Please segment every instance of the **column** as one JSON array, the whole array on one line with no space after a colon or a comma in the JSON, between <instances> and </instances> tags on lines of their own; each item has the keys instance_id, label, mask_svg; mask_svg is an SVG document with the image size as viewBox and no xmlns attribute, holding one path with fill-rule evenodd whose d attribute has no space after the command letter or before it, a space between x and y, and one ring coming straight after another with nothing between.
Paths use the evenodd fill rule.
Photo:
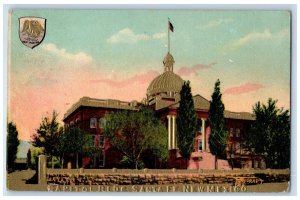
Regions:
<instances>
[{"instance_id":1,"label":"column","mask_svg":"<svg viewBox=\"0 0 300 200\"><path fill-rule=\"evenodd\" d=\"M203 151L206 151L206 140L205 125L205 119L203 118L201 118L202 124L201 128L202 138L202 147Z\"/></svg>"},{"instance_id":2,"label":"column","mask_svg":"<svg viewBox=\"0 0 300 200\"><path fill-rule=\"evenodd\" d=\"M38 184L47 184L46 175L47 177L47 165L46 167L47 160L47 156L45 155L39 155L38 158Z\"/></svg>"},{"instance_id":3,"label":"column","mask_svg":"<svg viewBox=\"0 0 300 200\"><path fill-rule=\"evenodd\" d=\"M172 149L176 149L176 137L175 132L176 128L175 130L176 126L176 116L172 116Z\"/></svg>"},{"instance_id":4,"label":"column","mask_svg":"<svg viewBox=\"0 0 300 200\"><path fill-rule=\"evenodd\" d=\"M168 122L168 148L170 151L171 147L171 116L169 115L167 116Z\"/></svg>"}]
</instances>

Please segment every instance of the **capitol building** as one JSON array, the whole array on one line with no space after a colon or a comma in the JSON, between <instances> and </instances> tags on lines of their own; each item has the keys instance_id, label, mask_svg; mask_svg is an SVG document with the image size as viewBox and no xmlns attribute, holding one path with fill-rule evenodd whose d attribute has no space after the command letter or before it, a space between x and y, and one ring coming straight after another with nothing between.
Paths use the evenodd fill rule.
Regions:
<instances>
[{"instance_id":1,"label":"capitol building","mask_svg":"<svg viewBox=\"0 0 300 200\"><path fill-rule=\"evenodd\" d=\"M157 116L167 128L169 156L165 166L167 168L174 168L181 169L186 167L186 163L182 158L177 147L176 134L176 116L177 110L180 104L180 93L184 80L174 72L174 57L168 52L163 61L163 73L156 77L149 85L146 92L146 96L142 102L134 101L129 102L113 99L100 99L89 97L83 97L77 102L71 106L64 116L65 126L74 125L84 130L93 135L96 147L101 148L101 153L94 158L81 158L80 163L82 167L91 168L110 168L117 167L122 157L121 153L109 143L109 139L102 133L106 122L105 115L108 112L120 110L136 110L140 104L144 104L153 110ZM236 168L264 168L264 162L259 156L253 155L249 152L245 151L242 145L243 137L247 127L251 121L256 120L253 114L245 112L232 112L226 110L224 114L226 126L228 131L228 139L226 152L222 158L218 160L219 169L231 169L232 165ZM210 102L199 94L193 95L193 98L199 127L198 129L193 151L187 165L188 169L214 169L214 156L210 152L208 140L210 133L210 125L208 119L208 114ZM149 158L147 168L159 168L156 164L155 158ZM233 161L229 163L229 158Z\"/></svg>"}]
</instances>

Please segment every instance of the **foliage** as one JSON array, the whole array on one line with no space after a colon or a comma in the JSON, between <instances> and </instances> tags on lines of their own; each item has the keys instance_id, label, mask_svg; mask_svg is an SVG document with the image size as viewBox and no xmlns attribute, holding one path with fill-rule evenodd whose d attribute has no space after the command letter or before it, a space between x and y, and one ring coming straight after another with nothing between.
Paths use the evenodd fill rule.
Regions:
<instances>
[{"instance_id":1,"label":"foliage","mask_svg":"<svg viewBox=\"0 0 300 200\"><path fill-rule=\"evenodd\" d=\"M210 103L209 113L209 117L208 117L211 129L210 135L209 138L209 144L210 150L213 155L215 155L215 169L219 168L218 167L217 162L218 157L220 157L225 151L227 143L227 130L225 124L224 113L225 107L222 101L222 95L220 91L220 83L219 79L218 79L215 84L214 91L212 95L212 99Z\"/></svg>"},{"instance_id":2,"label":"foliage","mask_svg":"<svg viewBox=\"0 0 300 200\"><path fill-rule=\"evenodd\" d=\"M143 107L142 107L137 111L129 111L125 110L112 112L106 115L107 123L105 130L105 134L109 139L111 144L120 151L126 156L126 160L130 163L130 168L138 168L139 162L140 162L141 154L147 150L147 149L151 149L157 158L163 161L167 159L168 154L167 145L167 133L166 128L162 124L160 120L155 117L153 111Z\"/></svg>"},{"instance_id":3,"label":"foliage","mask_svg":"<svg viewBox=\"0 0 300 200\"><path fill-rule=\"evenodd\" d=\"M53 111L51 120L48 116L47 116L43 118L39 128L36 130L37 132L33 137L33 143L32 141L33 146L37 147L41 147L46 155L52 156L56 156L58 155L58 151L57 146L61 130L59 127L59 122L58 124L57 119L58 113L55 111Z\"/></svg>"},{"instance_id":4,"label":"foliage","mask_svg":"<svg viewBox=\"0 0 300 200\"><path fill-rule=\"evenodd\" d=\"M67 155L76 154L76 166L78 169L78 154L79 154L83 156L91 156L95 155L98 151L94 146L94 142L91 135L88 133L74 126L69 127L65 128L62 134L60 134L58 145L57 144L58 153L62 158L66 156Z\"/></svg>"},{"instance_id":5,"label":"foliage","mask_svg":"<svg viewBox=\"0 0 300 200\"><path fill-rule=\"evenodd\" d=\"M187 161L190 157L191 153L193 152L197 130L197 118L192 95L189 81L185 81L183 85L181 90L180 95L181 98L179 107L177 111L177 117L176 121L177 127L177 145L179 149L179 151L182 157Z\"/></svg>"},{"instance_id":6,"label":"foliage","mask_svg":"<svg viewBox=\"0 0 300 200\"><path fill-rule=\"evenodd\" d=\"M246 137L246 145L256 153L264 156L266 162L267 168L286 168L290 167L290 137L291 139L290 130L290 118L289 111L282 108L280 110L276 105L277 101L276 101L269 97L267 105L258 102L254 105L253 109L256 119L251 126L250 131L247 132Z\"/></svg>"},{"instance_id":7,"label":"foliage","mask_svg":"<svg viewBox=\"0 0 300 200\"><path fill-rule=\"evenodd\" d=\"M31 148L30 146L31 160L30 158L31 162L29 166L30 167L34 169L37 169L38 157L40 155L43 153L43 149L41 148L32 146Z\"/></svg>"},{"instance_id":8,"label":"foliage","mask_svg":"<svg viewBox=\"0 0 300 200\"><path fill-rule=\"evenodd\" d=\"M122 160L120 161L120 165L121 167L126 169L128 168L132 168L132 160L127 157L128 156L123 156ZM141 169L145 167L145 166L142 160L138 159L140 160L137 160L137 169Z\"/></svg>"},{"instance_id":9,"label":"foliage","mask_svg":"<svg viewBox=\"0 0 300 200\"><path fill-rule=\"evenodd\" d=\"M14 164L15 161L17 156L18 147L20 143L19 139L18 138L18 131L15 124L16 123L10 122L7 127L7 166L9 171L12 170L14 170L15 165Z\"/></svg>"}]
</instances>

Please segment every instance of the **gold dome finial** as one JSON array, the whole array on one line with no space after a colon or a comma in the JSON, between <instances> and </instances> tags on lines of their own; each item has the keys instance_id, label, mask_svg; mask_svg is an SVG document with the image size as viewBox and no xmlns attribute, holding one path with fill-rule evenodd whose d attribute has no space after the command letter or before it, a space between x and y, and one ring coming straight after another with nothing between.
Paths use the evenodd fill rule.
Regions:
<instances>
[{"instance_id":1,"label":"gold dome finial","mask_svg":"<svg viewBox=\"0 0 300 200\"><path fill-rule=\"evenodd\" d=\"M164 71L167 72L165 71L169 71L173 72L173 65L175 62L173 56L168 52L163 61L164 67Z\"/></svg>"}]
</instances>

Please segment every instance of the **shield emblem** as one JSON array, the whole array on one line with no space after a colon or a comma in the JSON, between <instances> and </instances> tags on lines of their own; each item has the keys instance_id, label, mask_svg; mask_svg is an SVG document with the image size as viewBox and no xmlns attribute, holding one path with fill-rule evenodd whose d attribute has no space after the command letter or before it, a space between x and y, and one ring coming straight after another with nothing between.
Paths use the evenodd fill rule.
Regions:
<instances>
[{"instance_id":1,"label":"shield emblem","mask_svg":"<svg viewBox=\"0 0 300 200\"><path fill-rule=\"evenodd\" d=\"M19 18L19 37L22 43L26 46L32 49L40 44L43 40L45 36L46 30L46 19L38 17L23 17Z\"/></svg>"}]
</instances>

